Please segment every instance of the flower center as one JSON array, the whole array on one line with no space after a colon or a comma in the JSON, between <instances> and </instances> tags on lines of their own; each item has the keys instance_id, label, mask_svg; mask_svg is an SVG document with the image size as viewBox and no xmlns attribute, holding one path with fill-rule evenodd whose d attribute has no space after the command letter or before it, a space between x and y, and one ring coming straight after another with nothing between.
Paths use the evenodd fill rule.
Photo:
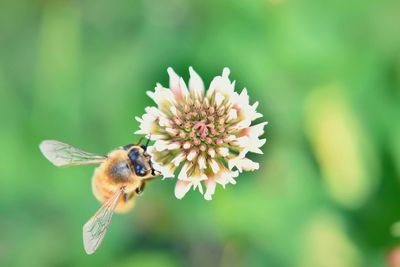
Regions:
<instances>
[{"instance_id":1,"label":"flower center","mask_svg":"<svg viewBox=\"0 0 400 267\"><path fill-rule=\"evenodd\" d=\"M178 142L182 145L190 141L191 146L197 146L202 150L206 150L208 146L220 145L226 137L227 127L226 122L229 109L222 104L218 106L215 104L210 104L206 101L200 102L196 99L195 103L187 103L177 106L177 116L172 121L173 131L176 136L171 136L174 142Z\"/></svg>"}]
</instances>

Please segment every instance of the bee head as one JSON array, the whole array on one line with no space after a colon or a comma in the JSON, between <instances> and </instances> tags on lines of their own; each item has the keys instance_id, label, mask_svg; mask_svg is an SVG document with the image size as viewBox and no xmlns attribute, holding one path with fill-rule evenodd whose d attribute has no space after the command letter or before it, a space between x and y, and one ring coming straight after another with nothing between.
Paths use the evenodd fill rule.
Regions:
<instances>
[{"instance_id":1,"label":"bee head","mask_svg":"<svg viewBox=\"0 0 400 267\"><path fill-rule=\"evenodd\" d=\"M123 147L124 150L128 151L128 156L130 160L134 170L135 174L141 177L144 177L148 175L151 170L151 175L154 176L158 175L158 172L154 169L152 164L151 157L147 152L147 150L150 140L150 138L148 138L146 144L142 145L140 145L141 142L139 140L139 144L133 144L129 144Z\"/></svg>"},{"instance_id":2,"label":"bee head","mask_svg":"<svg viewBox=\"0 0 400 267\"><path fill-rule=\"evenodd\" d=\"M148 147L138 146L134 146L129 150L128 155L129 159L132 165L134 171L137 176L141 177L145 177L149 175L151 173L152 177L156 175L156 171L153 168L150 155L146 152L145 148L147 148Z\"/></svg>"}]
</instances>

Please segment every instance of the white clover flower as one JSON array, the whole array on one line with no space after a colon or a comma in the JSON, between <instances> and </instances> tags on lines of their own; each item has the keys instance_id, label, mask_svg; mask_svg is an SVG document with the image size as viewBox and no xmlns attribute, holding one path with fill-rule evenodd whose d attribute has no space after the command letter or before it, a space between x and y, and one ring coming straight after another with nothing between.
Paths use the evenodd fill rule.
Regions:
<instances>
[{"instance_id":1,"label":"white clover flower","mask_svg":"<svg viewBox=\"0 0 400 267\"><path fill-rule=\"evenodd\" d=\"M154 92L148 90L147 94L156 102L157 107L146 107L146 113L140 118L136 118L140 123L140 130L135 133L148 135L156 143L147 149L152 157L154 168L162 173L165 178L172 178L178 173L178 178L175 188L175 196L180 200L192 188L197 189L203 194L203 182L207 188L204 195L206 200L211 200L217 183L223 186L236 183L235 179L243 170L247 171L259 169L259 164L247 158L246 154L250 152L262 154L260 148L267 140L258 138L264 133L265 122L252 126L251 122L263 116L256 111L259 102L250 105L247 90L243 89L240 94L234 91L235 82L231 82L228 77L230 72L228 68L224 68L222 76L215 77L206 92L202 80L196 72L190 67L189 91L182 78L175 73L172 68L168 68L170 81L169 88L165 88L158 83Z\"/></svg>"}]
</instances>

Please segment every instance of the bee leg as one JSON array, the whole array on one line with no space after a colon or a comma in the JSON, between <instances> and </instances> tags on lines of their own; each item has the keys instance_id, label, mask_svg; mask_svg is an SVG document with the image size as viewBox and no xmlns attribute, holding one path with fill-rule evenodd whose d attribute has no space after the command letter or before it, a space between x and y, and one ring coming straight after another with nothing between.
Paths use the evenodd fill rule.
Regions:
<instances>
[{"instance_id":1,"label":"bee leg","mask_svg":"<svg viewBox=\"0 0 400 267\"><path fill-rule=\"evenodd\" d=\"M139 195L143 193L145 186L145 182L142 182L140 186L135 190L136 194Z\"/></svg>"},{"instance_id":2,"label":"bee leg","mask_svg":"<svg viewBox=\"0 0 400 267\"><path fill-rule=\"evenodd\" d=\"M135 196L135 193L131 192L132 193L126 193L123 195L123 199L124 203L126 203L130 200Z\"/></svg>"}]
</instances>

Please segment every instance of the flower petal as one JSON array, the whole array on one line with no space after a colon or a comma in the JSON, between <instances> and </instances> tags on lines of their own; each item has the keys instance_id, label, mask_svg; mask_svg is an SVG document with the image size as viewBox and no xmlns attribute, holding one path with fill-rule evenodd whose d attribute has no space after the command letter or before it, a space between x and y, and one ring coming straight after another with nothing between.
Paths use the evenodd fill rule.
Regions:
<instances>
[{"instance_id":1,"label":"flower petal","mask_svg":"<svg viewBox=\"0 0 400 267\"><path fill-rule=\"evenodd\" d=\"M163 179L169 178L173 178L175 177L174 173L176 169L176 168L174 165L170 164L169 165L159 164L158 162L152 161L153 168L161 173L163 177Z\"/></svg>"},{"instance_id":2,"label":"flower petal","mask_svg":"<svg viewBox=\"0 0 400 267\"><path fill-rule=\"evenodd\" d=\"M212 81L207 92L207 97L211 97L213 94L218 92L222 94L222 95L226 97L231 98L234 92L234 83L231 83L228 77L230 72L229 68L224 68L222 76L216 76Z\"/></svg>"},{"instance_id":3,"label":"flower petal","mask_svg":"<svg viewBox=\"0 0 400 267\"><path fill-rule=\"evenodd\" d=\"M263 134L264 132L264 128L268 123L269 122L265 122L249 127L249 134L250 138L257 138Z\"/></svg>"},{"instance_id":4,"label":"flower petal","mask_svg":"<svg viewBox=\"0 0 400 267\"><path fill-rule=\"evenodd\" d=\"M175 194L176 198L181 199L185 196L185 195L190 189L192 185L193 184L189 181L179 180L176 182L175 189Z\"/></svg>"},{"instance_id":5,"label":"flower petal","mask_svg":"<svg viewBox=\"0 0 400 267\"><path fill-rule=\"evenodd\" d=\"M204 157L200 155L198 159L198 163L199 167L201 170L206 169L206 162Z\"/></svg>"},{"instance_id":6,"label":"flower petal","mask_svg":"<svg viewBox=\"0 0 400 267\"><path fill-rule=\"evenodd\" d=\"M157 108L153 107L148 107L145 109L146 113L140 118L141 117L136 117L136 120L140 123L139 128L140 126L140 130L136 131L135 134L142 134L147 135L156 132L156 130L157 126L156 121L161 115L161 113Z\"/></svg>"},{"instance_id":7,"label":"flower petal","mask_svg":"<svg viewBox=\"0 0 400 267\"><path fill-rule=\"evenodd\" d=\"M167 71L169 75L169 88L173 91L178 90L179 88L179 82L180 78L175 72L173 69L174 68L169 67L167 70Z\"/></svg>"},{"instance_id":8,"label":"flower petal","mask_svg":"<svg viewBox=\"0 0 400 267\"><path fill-rule=\"evenodd\" d=\"M167 71L169 75L169 87L177 100L181 100L182 99L189 94L186 86L182 79L179 77L171 67L170 66L167 70ZM183 85L182 83L183 81Z\"/></svg>"},{"instance_id":9,"label":"flower petal","mask_svg":"<svg viewBox=\"0 0 400 267\"><path fill-rule=\"evenodd\" d=\"M161 152L161 151L165 151L167 149L168 143L167 141L161 140L156 140L156 143L155 141L154 146L155 150Z\"/></svg>"},{"instance_id":10,"label":"flower petal","mask_svg":"<svg viewBox=\"0 0 400 267\"><path fill-rule=\"evenodd\" d=\"M148 91L147 93L149 97L153 99L153 100L158 106L161 111L166 111L168 112L171 106L174 105L175 101L175 97L171 90L167 89L163 87L159 84L157 84L154 91Z\"/></svg>"},{"instance_id":11,"label":"flower petal","mask_svg":"<svg viewBox=\"0 0 400 267\"><path fill-rule=\"evenodd\" d=\"M224 95L218 92L217 92L215 96L215 99L217 106L220 106L225 98Z\"/></svg>"},{"instance_id":12,"label":"flower petal","mask_svg":"<svg viewBox=\"0 0 400 267\"><path fill-rule=\"evenodd\" d=\"M193 182L193 188L194 190L198 188L200 193L202 194L204 193L203 188L201 182L202 181L196 180L197 181Z\"/></svg>"},{"instance_id":13,"label":"flower petal","mask_svg":"<svg viewBox=\"0 0 400 267\"><path fill-rule=\"evenodd\" d=\"M210 164L212 170L215 174L219 172L220 169L218 163L215 161L217 160L211 159Z\"/></svg>"},{"instance_id":14,"label":"flower petal","mask_svg":"<svg viewBox=\"0 0 400 267\"><path fill-rule=\"evenodd\" d=\"M204 198L207 200L212 200L212 196L215 192L216 183L215 180L209 179L205 181L206 189L206 193L205 191Z\"/></svg>"},{"instance_id":15,"label":"flower petal","mask_svg":"<svg viewBox=\"0 0 400 267\"><path fill-rule=\"evenodd\" d=\"M196 190L198 188L200 193L203 194L203 188L201 182L207 180L207 176L204 174L198 173L197 175L189 177L188 180L191 181L193 186L193 190Z\"/></svg>"},{"instance_id":16,"label":"flower petal","mask_svg":"<svg viewBox=\"0 0 400 267\"><path fill-rule=\"evenodd\" d=\"M237 110L235 109L231 109L228 114L228 121L234 120L237 119Z\"/></svg>"},{"instance_id":17,"label":"flower petal","mask_svg":"<svg viewBox=\"0 0 400 267\"><path fill-rule=\"evenodd\" d=\"M197 155L197 151L194 149L192 149L188 155L187 158L188 161L192 161L196 156Z\"/></svg>"},{"instance_id":18,"label":"flower petal","mask_svg":"<svg viewBox=\"0 0 400 267\"><path fill-rule=\"evenodd\" d=\"M189 87L190 93L194 96L198 97L198 98L202 99L204 95L204 84L202 80L198 74L196 73L192 67L189 67L190 76L189 83Z\"/></svg>"},{"instance_id":19,"label":"flower petal","mask_svg":"<svg viewBox=\"0 0 400 267\"><path fill-rule=\"evenodd\" d=\"M226 147L220 147L217 149L217 153L223 157L227 157L229 154L229 149Z\"/></svg>"},{"instance_id":20,"label":"flower petal","mask_svg":"<svg viewBox=\"0 0 400 267\"><path fill-rule=\"evenodd\" d=\"M179 153L172 161L172 162L176 167L180 165L180 164L185 158L186 157L184 153Z\"/></svg>"},{"instance_id":21,"label":"flower petal","mask_svg":"<svg viewBox=\"0 0 400 267\"><path fill-rule=\"evenodd\" d=\"M239 172L237 171L229 171L228 169L224 168L219 172L219 173L215 175L216 179L215 177L216 182L220 184L225 188L226 185L230 183L232 184L236 184L236 182L234 179L235 176L236 178L239 174Z\"/></svg>"},{"instance_id":22,"label":"flower petal","mask_svg":"<svg viewBox=\"0 0 400 267\"><path fill-rule=\"evenodd\" d=\"M259 163L253 161L247 158L243 157L239 156L228 161L228 165L229 169L233 169L235 167L237 168L239 172L242 172L243 170L248 171L258 170L259 168Z\"/></svg>"},{"instance_id":23,"label":"flower petal","mask_svg":"<svg viewBox=\"0 0 400 267\"><path fill-rule=\"evenodd\" d=\"M168 144L167 147L168 150L175 150L180 148L180 144L176 142L175 142Z\"/></svg>"},{"instance_id":24,"label":"flower petal","mask_svg":"<svg viewBox=\"0 0 400 267\"><path fill-rule=\"evenodd\" d=\"M266 139L250 138L247 136L243 136L236 139L236 141L237 145L248 150L248 151L259 154L263 154L263 153L260 149L260 147L264 145L266 141Z\"/></svg>"},{"instance_id":25,"label":"flower petal","mask_svg":"<svg viewBox=\"0 0 400 267\"><path fill-rule=\"evenodd\" d=\"M187 162L183 165L183 166L178 176L178 179L181 180L186 180L188 179L187 172L189 168L190 168L192 164Z\"/></svg>"},{"instance_id":26,"label":"flower petal","mask_svg":"<svg viewBox=\"0 0 400 267\"><path fill-rule=\"evenodd\" d=\"M208 152L208 155L212 158L216 157L215 156L215 150L211 147L210 147L207 152Z\"/></svg>"}]
</instances>

